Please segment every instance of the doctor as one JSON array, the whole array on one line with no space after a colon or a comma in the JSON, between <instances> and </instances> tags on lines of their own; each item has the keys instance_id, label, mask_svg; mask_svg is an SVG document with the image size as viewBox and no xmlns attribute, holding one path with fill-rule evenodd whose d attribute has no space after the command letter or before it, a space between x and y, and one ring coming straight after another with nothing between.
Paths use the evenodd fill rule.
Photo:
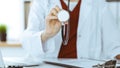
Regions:
<instances>
[{"instance_id":1,"label":"doctor","mask_svg":"<svg viewBox=\"0 0 120 68\"><path fill-rule=\"evenodd\" d=\"M68 7L67 2L68 4L68 0L34 0L32 6L31 5L31 10L29 15L28 26L24 33L22 37L22 44L25 49L28 53L29 57L31 57L37 60L43 57L48 57L67 58L75 58L79 59L82 58L101 59L120 59L120 36L117 26L111 13L108 8L107 2L106 2L103 0L70 0L70 5L69 9L70 13L70 32L68 44L66 45L63 44L61 34L61 23L58 19L57 16L58 12L62 9L65 9L65 11Z\"/></svg>"}]
</instances>

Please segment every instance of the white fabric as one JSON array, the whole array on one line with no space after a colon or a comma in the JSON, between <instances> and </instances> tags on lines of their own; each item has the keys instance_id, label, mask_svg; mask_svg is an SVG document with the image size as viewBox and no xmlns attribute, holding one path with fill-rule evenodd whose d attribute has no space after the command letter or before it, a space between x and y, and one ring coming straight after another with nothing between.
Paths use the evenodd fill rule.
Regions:
<instances>
[{"instance_id":1,"label":"white fabric","mask_svg":"<svg viewBox=\"0 0 120 68\"><path fill-rule=\"evenodd\" d=\"M72 11L73 11L76 6L78 2L70 2L69 10ZM64 0L65 4L68 5L68 1Z\"/></svg>"},{"instance_id":2,"label":"white fabric","mask_svg":"<svg viewBox=\"0 0 120 68\"><path fill-rule=\"evenodd\" d=\"M0 68L4 68L4 63L3 58L0 50Z\"/></svg>"},{"instance_id":3,"label":"white fabric","mask_svg":"<svg viewBox=\"0 0 120 68\"><path fill-rule=\"evenodd\" d=\"M98 59L112 59L118 54L120 54L120 34L118 30L117 25L114 23L115 21L110 12L109 11L107 3L103 0L82 0L82 2L80 10L79 21L77 33L77 49L78 59L82 57ZM34 0L32 5L29 17L28 27L26 31L24 33L22 39L22 44L23 46L31 57L39 59L43 57L57 57L58 55L62 40L61 37L61 31L55 36L54 37L49 39L44 43L41 42L41 34L42 32L45 28L45 18L49 13L50 10L57 5L61 8L61 5L59 0Z\"/></svg>"}]
</instances>

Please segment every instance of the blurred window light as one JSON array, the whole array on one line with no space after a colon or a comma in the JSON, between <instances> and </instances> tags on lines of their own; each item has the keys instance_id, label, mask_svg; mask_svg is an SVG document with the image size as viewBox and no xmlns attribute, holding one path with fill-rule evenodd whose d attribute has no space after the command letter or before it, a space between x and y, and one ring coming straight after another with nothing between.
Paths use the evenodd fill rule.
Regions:
<instances>
[{"instance_id":1,"label":"blurred window light","mask_svg":"<svg viewBox=\"0 0 120 68\"><path fill-rule=\"evenodd\" d=\"M23 23L24 24L23 18L24 16L23 17L24 13L23 10L24 12L23 8L24 9L23 5L24 7L23 2L23 0L0 0L0 24L3 23L1 24L6 24L7 26L7 30L8 28L7 33L7 40L10 41L15 41L19 40L21 34L23 31L24 27Z\"/></svg>"}]
</instances>

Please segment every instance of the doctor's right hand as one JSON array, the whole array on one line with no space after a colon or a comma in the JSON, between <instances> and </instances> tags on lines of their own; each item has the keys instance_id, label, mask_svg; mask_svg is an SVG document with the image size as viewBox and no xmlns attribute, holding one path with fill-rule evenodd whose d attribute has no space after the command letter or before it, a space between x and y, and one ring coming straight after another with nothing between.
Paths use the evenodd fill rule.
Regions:
<instances>
[{"instance_id":1,"label":"doctor's right hand","mask_svg":"<svg viewBox=\"0 0 120 68\"><path fill-rule=\"evenodd\" d=\"M50 13L46 18L46 26L45 30L42 34L41 36L42 38L43 43L44 42L48 39L56 35L60 30L62 24L61 23L58 19L57 15L60 10L60 9L57 5L56 7L52 9Z\"/></svg>"}]
</instances>

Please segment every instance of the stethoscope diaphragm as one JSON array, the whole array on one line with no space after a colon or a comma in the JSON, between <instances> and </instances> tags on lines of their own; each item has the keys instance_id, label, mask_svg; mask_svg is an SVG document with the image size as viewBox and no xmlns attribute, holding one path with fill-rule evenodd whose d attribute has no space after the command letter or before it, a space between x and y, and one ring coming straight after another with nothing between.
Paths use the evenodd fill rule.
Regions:
<instances>
[{"instance_id":1,"label":"stethoscope diaphragm","mask_svg":"<svg viewBox=\"0 0 120 68\"><path fill-rule=\"evenodd\" d=\"M62 33L61 31L62 35L63 44L66 45L68 44L69 36L69 26L70 28L69 23L69 19L70 17L69 12L63 9L63 11L62 9L59 13L58 11L58 15L56 16L58 16L58 20L61 22L62 26ZM66 24L64 23L68 22L68 24ZM65 26L67 25L67 27Z\"/></svg>"},{"instance_id":2,"label":"stethoscope diaphragm","mask_svg":"<svg viewBox=\"0 0 120 68\"><path fill-rule=\"evenodd\" d=\"M62 38L62 43L65 45L69 44L68 43L70 30L70 22L69 24L70 20L70 11L69 13L70 0L68 0L68 10L67 11L65 10L64 9L59 12L58 13L57 18L58 16L58 20L62 23L62 32L61 30ZM68 22L68 24L64 24L67 22Z\"/></svg>"},{"instance_id":3,"label":"stethoscope diaphragm","mask_svg":"<svg viewBox=\"0 0 120 68\"><path fill-rule=\"evenodd\" d=\"M65 21L66 23L68 21L70 17L69 12L65 10L61 10L58 14L57 17L58 15L58 19L63 25Z\"/></svg>"}]
</instances>

